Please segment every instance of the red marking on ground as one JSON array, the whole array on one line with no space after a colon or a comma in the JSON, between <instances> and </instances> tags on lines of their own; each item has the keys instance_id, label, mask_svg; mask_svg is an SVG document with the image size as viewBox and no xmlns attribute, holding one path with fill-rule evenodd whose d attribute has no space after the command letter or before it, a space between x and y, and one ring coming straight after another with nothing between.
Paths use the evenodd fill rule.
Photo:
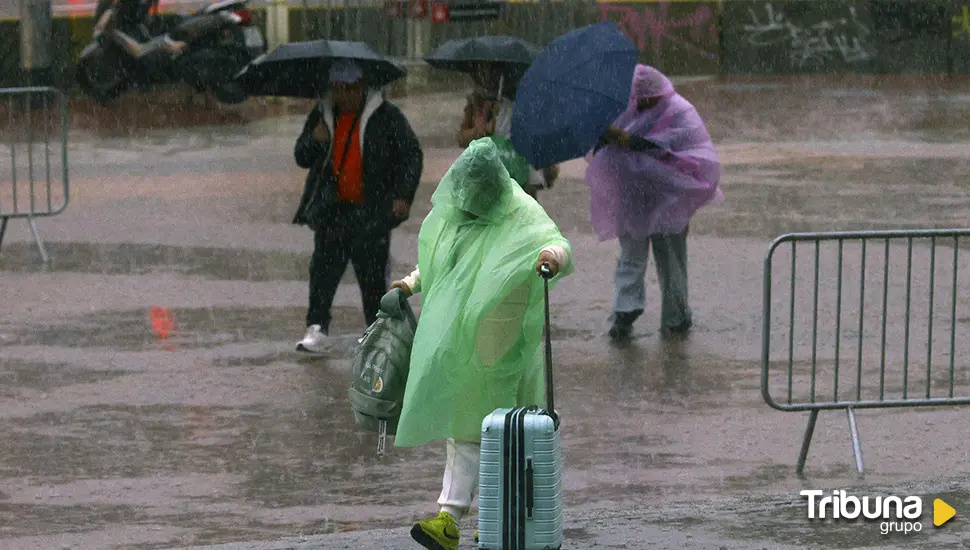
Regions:
<instances>
[{"instance_id":1,"label":"red marking on ground","mask_svg":"<svg viewBox=\"0 0 970 550\"><path fill-rule=\"evenodd\" d=\"M155 306L150 308L149 313L152 330L157 338L166 339L174 332L175 326L174 320L171 315L168 309Z\"/></svg>"}]
</instances>

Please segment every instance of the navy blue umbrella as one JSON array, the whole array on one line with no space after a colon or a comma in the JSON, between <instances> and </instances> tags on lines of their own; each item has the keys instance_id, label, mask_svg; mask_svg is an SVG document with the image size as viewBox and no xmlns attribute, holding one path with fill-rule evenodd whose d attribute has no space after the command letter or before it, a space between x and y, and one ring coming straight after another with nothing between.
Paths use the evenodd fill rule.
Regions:
<instances>
[{"instance_id":1,"label":"navy blue umbrella","mask_svg":"<svg viewBox=\"0 0 970 550\"><path fill-rule=\"evenodd\" d=\"M330 40L315 40L283 44L271 52L256 59L234 78L244 84L251 95L309 98L315 98L329 88L329 69L332 62L337 59L353 60L361 69L368 84L375 86L382 86L407 75L406 71L365 43Z\"/></svg>"},{"instance_id":2,"label":"navy blue umbrella","mask_svg":"<svg viewBox=\"0 0 970 550\"><path fill-rule=\"evenodd\" d=\"M516 150L528 160L532 166L541 168L585 155L608 127L627 108L634 73L639 53L633 43L611 22L601 22L571 31L553 40L538 57L520 80L512 119L511 140Z\"/></svg>"}]
</instances>

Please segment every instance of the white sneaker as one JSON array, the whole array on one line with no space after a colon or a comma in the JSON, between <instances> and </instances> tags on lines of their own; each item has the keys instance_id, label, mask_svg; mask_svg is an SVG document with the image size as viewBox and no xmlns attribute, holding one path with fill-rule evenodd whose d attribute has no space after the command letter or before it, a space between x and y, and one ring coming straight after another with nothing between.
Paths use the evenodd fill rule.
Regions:
<instances>
[{"instance_id":1,"label":"white sneaker","mask_svg":"<svg viewBox=\"0 0 970 550\"><path fill-rule=\"evenodd\" d=\"M309 353L326 353L329 349L327 334L322 331L321 325L312 325L308 327L305 337L295 346L297 351Z\"/></svg>"}]
</instances>

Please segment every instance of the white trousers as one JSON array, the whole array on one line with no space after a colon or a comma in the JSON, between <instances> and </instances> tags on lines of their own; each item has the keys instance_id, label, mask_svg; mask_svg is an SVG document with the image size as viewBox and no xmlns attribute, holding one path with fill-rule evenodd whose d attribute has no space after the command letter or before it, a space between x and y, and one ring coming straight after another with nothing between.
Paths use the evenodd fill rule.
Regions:
<instances>
[{"instance_id":1,"label":"white trousers","mask_svg":"<svg viewBox=\"0 0 970 550\"><path fill-rule=\"evenodd\" d=\"M472 505L479 482L479 471L480 443L457 442L453 439L446 439L446 452L447 456L442 485L442 490L438 500L439 509L450 514L458 521L467 513Z\"/></svg>"}]
</instances>

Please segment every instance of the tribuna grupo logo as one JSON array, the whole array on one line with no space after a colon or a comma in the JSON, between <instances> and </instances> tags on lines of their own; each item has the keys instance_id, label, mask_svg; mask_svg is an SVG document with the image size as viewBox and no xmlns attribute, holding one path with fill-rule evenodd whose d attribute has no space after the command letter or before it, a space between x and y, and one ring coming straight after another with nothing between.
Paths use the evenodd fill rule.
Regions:
<instances>
[{"instance_id":1,"label":"tribuna grupo logo","mask_svg":"<svg viewBox=\"0 0 970 550\"><path fill-rule=\"evenodd\" d=\"M808 498L808 518L812 520L841 519L852 521L862 519L876 521L880 521L880 532L885 535L892 532L907 533L922 531L923 502L920 496L860 496L850 495L844 490L833 490L829 496L823 490L801 490L800 495Z\"/></svg>"}]
</instances>

